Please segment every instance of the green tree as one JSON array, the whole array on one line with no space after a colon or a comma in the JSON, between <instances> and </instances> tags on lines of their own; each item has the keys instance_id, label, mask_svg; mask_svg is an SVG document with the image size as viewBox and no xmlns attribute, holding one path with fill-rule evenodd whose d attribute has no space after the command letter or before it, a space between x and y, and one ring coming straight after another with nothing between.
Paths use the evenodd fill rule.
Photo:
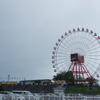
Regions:
<instances>
[{"instance_id":1,"label":"green tree","mask_svg":"<svg viewBox=\"0 0 100 100\"><path fill-rule=\"evenodd\" d=\"M72 71L64 72L66 71L62 72L61 72L54 76L53 75L53 80L66 80L67 84L68 83L74 84L74 77Z\"/></svg>"},{"instance_id":2,"label":"green tree","mask_svg":"<svg viewBox=\"0 0 100 100\"><path fill-rule=\"evenodd\" d=\"M65 78L66 82L70 84L70 83L73 84L74 84L74 77L72 71L69 71L65 73Z\"/></svg>"},{"instance_id":3,"label":"green tree","mask_svg":"<svg viewBox=\"0 0 100 100\"><path fill-rule=\"evenodd\" d=\"M36 82L38 85L42 82L39 80L35 80L35 84Z\"/></svg>"},{"instance_id":4,"label":"green tree","mask_svg":"<svg viewBox=\"0 0 100 100\"><path fill-rule=\"evenodd\" d=\"M88 81L89 83L90 88L93 84L94 83L96 83L96 80L92 77L90 77Z\"/></svg>"},{"instance_id":5,"label":"green tree","mask_svg":"<svg viewBox=\"0 0 100 100\"><path fill-rule=\"evenodd\" d=\"M65 72L61 72L56 75L53 76L53 80L64 80L65 78L65 73L67 72L63 71Z\"/></svg>"},{"instance_id":6,"label":"green tree","mask_svg":"<svg viewBox=\"0 0 100 100\"><path fill-rule=\"evenodd\" d=\"M4 86L0 85L0 91L4 91L3 87Z\"/></svg>"}]
</instances>

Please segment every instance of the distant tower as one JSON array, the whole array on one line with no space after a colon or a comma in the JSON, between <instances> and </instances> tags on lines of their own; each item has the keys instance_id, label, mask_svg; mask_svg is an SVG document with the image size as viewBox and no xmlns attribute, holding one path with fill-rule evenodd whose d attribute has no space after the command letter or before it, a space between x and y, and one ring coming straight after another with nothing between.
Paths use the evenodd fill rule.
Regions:
<instances>
[{"instance_id":1,"label":"distant tower","mask_svg":"<svg viewBox=\"0 0 100 100\"><path fill-rule=\"evenodd\" d=\"M8 81L10 81L10 73L8 76Z\"/></svg>"}]
</instances>

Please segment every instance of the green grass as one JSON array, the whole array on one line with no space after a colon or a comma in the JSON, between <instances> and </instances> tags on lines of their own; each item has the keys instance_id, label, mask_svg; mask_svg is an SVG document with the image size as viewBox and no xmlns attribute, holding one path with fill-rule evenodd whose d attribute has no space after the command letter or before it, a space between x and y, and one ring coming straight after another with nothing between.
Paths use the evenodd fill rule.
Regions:
<instances>
[{"instance_id":1,"label":"green grass","mask_svg":"<svg viewBox=\"0 0 100 100\"><path fill-rule=\"evenodd\" d=\"M75 86L69 86L71 87L66 87L65 92L66 93L75 93L88 94L100 94L100 89L97 88L93 89L89 88L91 87L84 87L86 86L81 87Z\"/></svg>"}]
</instances>

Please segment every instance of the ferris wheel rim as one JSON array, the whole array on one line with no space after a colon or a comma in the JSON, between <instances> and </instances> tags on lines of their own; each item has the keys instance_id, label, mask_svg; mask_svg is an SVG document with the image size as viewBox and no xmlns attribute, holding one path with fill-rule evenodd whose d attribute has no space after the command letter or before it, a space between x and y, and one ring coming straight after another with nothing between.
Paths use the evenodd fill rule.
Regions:
<instances>
[{"instance_id":1,"label":"ferris wheel rim","mask_svg":"<svg viewBox=\"0 0 100 100\"><path fill-rule=\"evenodd\" d=\"M100 42L99 42L100 36L97 36L97 34L96 33L93 33L93 31L92 30L89 31L88 29L85 30L84 28L80 29L80 28L77 28L77 30L74 29L72 31L70 30L68 32L65 32L65 35L61 35L61 39L58 39L58 42L56 43L56 46L54 47L54 50L52 54L54 55L52 57L53 68L55 68L56 69L57 67L54 66L57 66L57 59L56 58L57 58L57 53L58 53L59 48L60 47L62 42L65 40L65 38L66 38L72 34L74 34L75 32L85 32L89 34L95 39L95 41L97 41L98 45L100 46ZM88 57L87 57L88 60ZM81 44L81 42L80 43ZM56 58L55 58L56 57ZM55 71L56 71L56 70Z\"/></svg>"}]
</instances>

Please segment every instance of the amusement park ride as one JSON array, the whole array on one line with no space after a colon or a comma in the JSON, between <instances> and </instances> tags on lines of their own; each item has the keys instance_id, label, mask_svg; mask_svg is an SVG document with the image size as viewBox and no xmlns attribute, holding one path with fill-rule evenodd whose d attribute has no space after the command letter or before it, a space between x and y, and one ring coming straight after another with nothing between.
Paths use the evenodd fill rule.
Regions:
<instances>
[{"instance_id":1,"label":"amusement park ride","mask_svg":"<svg viewBox=\"0 0 100 100\"><path fill-rule=\"evenodd\" d=\"M100 68L99 64L100 66L100 36L99 36L91 30L90 31L87 29L81 28L83 29L78 28L76 29L70 30L63 35L62 35L60 40L59 38L54 48L54 51L52 52L53 56L52 55L52 60L54 71L55 72L68 71L72 71L73 74L75 78L75 80L79 81L80 80L87 80L91 77L99 77L99 75L98 73Z\"/></svg>"}]
</instances>

